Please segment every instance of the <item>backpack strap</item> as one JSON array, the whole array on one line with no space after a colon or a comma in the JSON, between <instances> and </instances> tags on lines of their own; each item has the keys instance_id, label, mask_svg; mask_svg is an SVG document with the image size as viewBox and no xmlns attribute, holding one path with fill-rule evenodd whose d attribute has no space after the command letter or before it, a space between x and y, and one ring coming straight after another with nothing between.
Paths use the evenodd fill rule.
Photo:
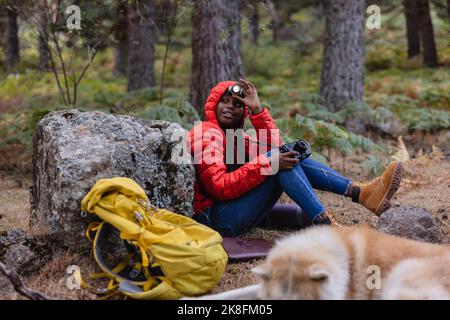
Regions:
<instances>
[{"instance_id":1,"label":"backpack strap","mask_svg":"<svg viewBox=\"0 0 450 320\"><path fill-rule=\"evenodd\" d=\"M138 257L142 262L141 251L137 249L135 245L133 245L130 241L126 240L123 240L123 242L127 251L132 255ZM165 276L163 271L162 271L161 267L157 266L150 266L143 270L147 270L150 275L154 277L160 277ZM134 279L139 274L136 274L137 269L134 273L133 270L130 274L130 278ZM138 264L142 267L141 263Z\"/></svg>"},{"instance_id":2,"label":"backpack strap","mask_svg":"<svg viewBox=\"0 0 450 320\"><path fill-rule=\"evenodd\" d=\"M93 249L94 257L97 262L104 273L111 277L115 278L118 282L125 281L131 281L118 273L125 269L128 264L131 260L134 255L134 252L130 252L126 259L119 265L123 268L117 268L112 269L108 266L104 260L102 251L101 242L105 239L107 235L109 230L114 227L108 223L102 222L99 227L95 236L93 244ZM138 285L143 285L146 281L134 281Z\"/></svg>"},{"instance_id":3,"label":"backpack strap","mask_svg":"<svg viewBox=\"0 0 450 320\"><path fill-rule=\"evenodd\" d=\"M144 269L143 273L147 275L146 281L134 281L126 278L117 273L114 269L110 269L106 264L103 258L100 245L101 241L107 234L106 229L113 227L106 222L102 222L94 240L94 257L104 272L113 277L118 283L115 288L126 295L136 299L158 299L162 297L171 297L171 299L177 299L183 296L178 290L172 287L169 280L164 275L160 267L151 267ZM135 247L132 251L140 252ZM128 245L134 247L131 243Z\"/></svg>"},{"instance_id":4,"label":"backpack strap","mask_svg":"<svg viewBox=\"0 0 450 320\"><path fill-rule=\"evenodd\" d=\"M172 288L168 280L159 266L144 268L141 262L136 264L129 274L130 279L118 274L126 268L133 257L141 258L140 251L128 241L124 241L126 248L129 253L125 259L116 267L111 269L106 263L103 256L101 244L106 237L109 230L114 227L105 221L95 225L95 228L88 228L92 231L97 231L93 240L93 249L94 257L103 272L91 275L92 279L107 277L111 279L107 287L103 289L94 289L84 281L79 271L74 275L82 288L98 295L105 295L102 297L107 297L117 290L126 295L142 299L152 299L162 295L169 294L175 298L183 296L176 289ZM142 272L146 279L143 281L135 280Z\"/></svg>"}]
</instances>

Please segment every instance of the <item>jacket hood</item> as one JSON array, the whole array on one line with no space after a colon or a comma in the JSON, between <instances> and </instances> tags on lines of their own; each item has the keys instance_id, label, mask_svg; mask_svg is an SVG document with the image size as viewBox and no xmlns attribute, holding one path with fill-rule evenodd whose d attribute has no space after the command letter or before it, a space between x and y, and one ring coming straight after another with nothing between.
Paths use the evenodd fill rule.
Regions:
<instances>
[{"instance_id":1,"label":"jacket hood","mask_svg":"<svg viewBox=\"0 0 450 320\"><path fill-rule=\"evenodd\" d=\"M205 113L205 120L212 122L220 126L217 118L216 113L217 106L223 94L224 94L228 87L236 83L236 81L222 81L224 82L219 82L216 86L212 88L206 102L204 107ZM241 126L242 128L249 113L248 108L245 104L244 108L244 112Z\"/></svg>"}]
</instances>

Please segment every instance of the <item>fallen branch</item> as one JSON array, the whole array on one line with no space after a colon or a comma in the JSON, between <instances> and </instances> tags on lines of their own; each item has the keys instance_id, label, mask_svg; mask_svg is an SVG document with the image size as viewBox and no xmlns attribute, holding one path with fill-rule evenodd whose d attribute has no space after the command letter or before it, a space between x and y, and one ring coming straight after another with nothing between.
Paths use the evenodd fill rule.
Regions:
<instances>
[{"instance_id":1,"label":"fallen branch","mask_svg":"<svg viewBox=\"0 0 450 320\"><path fill-rule=\"evenodd\" d=\"M13 286L14 290L20 294L32 300L52 300L52 299L36 291L31 290L26 287L23 283L18 274L11 268L0 262L0 274L4 274L6 276Z\"/></svg>"}]
</instances>

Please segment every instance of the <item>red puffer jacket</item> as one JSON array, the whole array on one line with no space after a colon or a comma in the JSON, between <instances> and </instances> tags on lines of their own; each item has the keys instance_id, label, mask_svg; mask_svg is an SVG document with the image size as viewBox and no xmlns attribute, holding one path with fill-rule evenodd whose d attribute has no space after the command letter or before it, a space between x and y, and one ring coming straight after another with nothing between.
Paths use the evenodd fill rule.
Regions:
<instances>
[{"instance_id":1,"label":"red puffer jacket","mask_svg":"<svg viewBox=\"0 0 450 320\"><path fill-rule=\"evenodd\" d=\"M257 153L255 157L234 171L228 173L225 158L226 135L219 125L216 115L216 109L221 97L228 87L236 82L226 81L217 84L211 91L205 105L205 121L191 129L187 135L188 149L195 160L196 176L194 203L194 213L200 213L212 205L214 201L220 201L238 198L256 187L264 181L270 173L270 164L264 154ZM250 115L250 120L256 131L258 141L262 144L268 144L274 146L278 146L282 143L277 128L267 108L257 115ZM249 153L249 136L246 136L245 145L246 157ZM242 127L249 113L248 107L245 105ZM268 134L260 133L258 129L266 129ZM236 155L236 144L234 144L235 151ZM266 150L271 150L269 145Z\"/></svg>"}]
</instances>

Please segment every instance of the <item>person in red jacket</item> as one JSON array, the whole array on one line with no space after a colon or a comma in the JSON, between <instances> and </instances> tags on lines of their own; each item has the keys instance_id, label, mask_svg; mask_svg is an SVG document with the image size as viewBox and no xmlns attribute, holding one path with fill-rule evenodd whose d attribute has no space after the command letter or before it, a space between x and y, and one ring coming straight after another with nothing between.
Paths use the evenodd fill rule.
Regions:
<instances>
[{"instance_id":1,"label":"person in red jacket","mask_svg":"<svg viewBox=\"0 0 450 320\"><path fill-rule=\"evenodd\" d=\"M196 182L194 188L194 219L215 229L224 236L235 237L259 225L268 217L278 214L273 208L283 191L299 206L294 211L295 221L303 221L298 227L305 224L338 224L331 211L326 209L319 199L313 189L323 190L346 196L378 214L390 207L390 200L399 187L403 166L398 162L391 163L384 174L368 184L357 184L328 167L308 158L300 161L296 158L297 152L293 151L284 153L277 152L281 141L276 125L267 108L262 108L255 86L247 80L242 79L238 81L226 81L218 83L211 91L205 104L205 121L191 129L188 134L188 148L194 160L196 172ZM256 138L245 135L242 129L248 117L256 132Z\"/></svg>"}]
</instances>

